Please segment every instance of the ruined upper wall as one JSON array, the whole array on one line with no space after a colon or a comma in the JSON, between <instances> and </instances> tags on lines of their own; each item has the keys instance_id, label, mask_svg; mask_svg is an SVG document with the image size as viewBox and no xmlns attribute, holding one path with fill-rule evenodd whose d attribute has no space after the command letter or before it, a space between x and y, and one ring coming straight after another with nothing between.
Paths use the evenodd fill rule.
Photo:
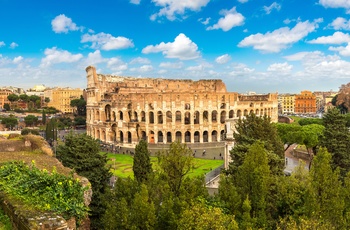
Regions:
<instances>
[{"instance_id":1,"label":"ruined upper wall","mask_svg":"<svg viewBox=\"0 0 350 230\"><path fill-rule=\"evenodd\" d=\"M88 83L88 88L94 87L99 88L106 92L127 93L145 93L150 92L154 93L175 92L209 92L223 93L227 92L226 89L226 85L222 81L218 79L208 80L200 80L196 81L190 80L168 79L152 78L144 78L126 77L100 74L96 74L96 70L94 66L90 66L86 68Z\"/></svg>"}]
</instances>

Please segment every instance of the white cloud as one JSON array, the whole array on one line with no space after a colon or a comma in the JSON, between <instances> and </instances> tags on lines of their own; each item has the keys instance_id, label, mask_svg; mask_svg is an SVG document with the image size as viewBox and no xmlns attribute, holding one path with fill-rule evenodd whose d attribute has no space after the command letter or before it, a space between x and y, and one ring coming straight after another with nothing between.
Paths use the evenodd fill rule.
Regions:
<instances>
[{"instance_id":1,"label":"white cloud","mask_svg":"<svg viewBox=\"0 0 350 230\"><path fill-rule=\"evenodd\" d=\"M57 16L51 21L52 29L55 33L67 33L70 31L76 31L82 29L82 27L78 27L75 23L73 23L72 19L67 17L63 14Z\"/></svg>"},{"instance_id":2,"label":"white cloud","mask_svg":"<svg viewBox=\"0 0 350 230\"><path fill-rule=\"evenodd\" d=\"M284 57L285 59L289 61L299 61L303 59L309 52L299 52L291 55L285 56Z\"/></svg>"},{"instance_id":3,"label":"white cloud","mask_svg":"<svg viewBox=\"0 0 350 230\"><path fill-rule=\"evenodd\" d=\"M266 14L270 14L274 9L278 11L281 9L281 5L276 2L274 2L269 6L263 6L264 12L265 10Z\"/></svg>"},{"instance_id":4,"label":"white cloud","mask_svg":"<svg viewBox=\"0 0 350 230\"><path fill-rule=\"evenodd\" d=\"M297 23L294 28L290 29L289 27L283 27L275 30L271 32L268 32L265 34L258 33L258 34L251 35L243 39L238 45L240 47L244 47L253 46L253 48L259 50L263 52L278 52L286 48L299 41L310 33L315 31L318 27L318 23L322 20L318 19L311 23L309 21L301 22Z\"/></svg>"},{"instance_id":5,"label":"white cloud","mask_svg":"<svg viewBox=\"0 0 350 230\"><path fill-rule=\"evenodd\" d=\"M103 58L101 54L100 50L96 50L95 52L91 53L88 54L88 58L87 56L85 63L86 61L86 66L93 65L104 62L106 62L106 59Z\"/></svg>"},{"instance_id":6,"label":"white cloud","mask_svg":"<svg viewBox=\"0 0 350 230\"><path fill-rule=\"evenodd\" d=\"M187 68L186 69L186 70L191 71L200 71L204 70L205 67L202 65L199 65L195 66L191 66Z\"/></svg>"},{"instance_id":7,"label":"white cloud","mask_svg":"<svg viewBox=\"0 0 350 230\"><path fill-rule=\"evenodd\" d=\"M340 52L339 53L340 55L345 56L350 56L350 43L348 43L347 46L333 47L331 46L329 49L329 50L334 51Z\"/></svg>"},{"instance_id":8,"label":"white cloud","mask_svg":"<svg viewBox=\"0 0 350 230\"><path fill-rule=\"evenodd\" d=\"M128 65L125 63L119 58L113 57L115 58L110 58L107 62L107 67L114 71L116 71L120 73L123 71L124 71L128 69Z\"/></svg>"},{"instance_id":9,"label":"white cloud","mask_svg":"<svg viewBox=\"0 0 350 230\"><path fill-rule=\"evenodd\" d=\"M10 45L10 48L13 49L19 46L18 45L18 44L14 42L13 41Z\"/></svg>"},{"instance_id":10,"label":"white cloud","mask_svg":"<svg viewBox=\"0 0 350 230\"><path fill-rule=\"evenodd\" d=\"M0 42L0 47L7 45L4 43L6 42L0 41Z\"/></svg>"},{"instance_id":11,"label":"white cloud","mask_svg":"<svg viewBox=\"0 0 350 230\"><path fill-rule=\"evenodd\" d=\"M224 64L231 60L231 59L230 55L226 54L225 54L221 56L220 56L215 59L216 63L220 64Z\"/></svg>"},{"instance_id":12,"label":"white cloud","mask_svg":"<svg viewBox=\"0 0 350 230\"><path fill-rule=\"evenodd\" d=\"M249 1L247 0L236 0L241 3L245 3Z\"/></svg>"},{"instance_id":13,"label":"white cloud","mask_svg":"<svg viewBox=\"0 0 350 230\"><path fill-rule=\"evenodd\" d=\"M137 72L144 72L142 73L146 72L149 72L153 70L154 69L152 65L144 65L138 68L131 68L130 71Z\"/></svg>"},{"instance_id":14,"label":"white cloud","mask_svg":"<svg viewBox=\"0 0 350 230\"><path fill-rule=\"evenodd\" d=\"M181 62L173 63L175 62L164 62L160 63L159 67L164 68L179 69L183 67L183 63Z\"/></svg>"},{"instance_id":15,"label":"white cloud","mask_svg":"<svg viewBox=\"0 0 350 230\"><path fill-rule=\"evenodd\" d=\"M323 36L319 37L316 39L310 41L307 43L316 44L340 44L350 42L350 36L349 34L345 34L341 32L335 32L333 35L329 36Z\"/></svg>"},{"instance_id":16,"label":"white cloud","mask_svg":"<svg viewBox=\"0 0 350 230\"><path fill-rule=\"evenodd\" d=\"M168 72L167 70L162 69L157 72L159 74L164 74Z\"/></svg>"},{"instance_id":17,"label":"white cloud","mask_svg":"<svg viewBox=\"0 0 350 230\"><path fill-rule=\"evenodd\" d=\"M206 29L208 30L212 30L221 29L226 32L227 31L228 31L234 27L239 26L244 24L244 16L236 11L236 7L231 8L233 9L227 10L222 10L220 11L220 15L222 15L225 17L220 18L218 22L212 26L210 26Z\"/></svg>"},{"instance_id":18,"label":"white cloud","mask_svg":"<svg viewBox=\"0 0 350 230\"><path fill-rule=\"evenodd\" d=\"M350 9L350 1L348 0L319 0L319 3L326 8L341 8Z\"/></svg>"},{"instance_id":19,"label":"white cloud","mask_svg":"<svg viewBox=\"0 0 350 230\"><path fill-rule=\"evenodd\" d=\"M290 73L293 67L294 66L290 65L286 62L282 63L275 63L270 65L267 69L267 71L272 72L279 72L279 74L285 74Z\"/></svg>"},{"instance_id":20,"label":"white cloud","mask_svg":"<svg viewBox=\"0 0 350 230\"><path fill-rule=\"evenodd\" d=\"M15 57L13 60L14 65L15 64L19 64L24 58L21 56L17 56L19 57Z\"/></svg>"},{"instance_id":21,"label":"white cloud","mask_svg":"<svg viewBox=\"0 0 350 230\"><path fill-rule=\"evenodd\" d=\"M346 30L350 30L350 20L346 20L346 19L341 17L337 17L336 19L332 21L332 22L329 26L334 28L335 30L339 30L341 29Z\"/></svg>"},{"instance_id":22,"label":"white cloud","mask_svg":"<svg viewBox=\"0 0 350 230\"><path fill-rule=\"evenodd\" d=\"M164 54L166 58L177 58L181 60L186 60L195 59L201 56L198 50L198 46L188 38L185 34L181 33L175 38L174 42L170 42L166 43L162 42L160 44L153 46L154 45L149 45L142 50L142 53L148 54L151 53L155 53L162 52L163 56Z\"/></svg>"},{"instance_id":23,"label":"white cloud","mask_svg":"<svg viewBox=\"0 0 350 230\"><path fill-rule=\"evenodd\" d=\"M149 59L140 57L139 57L132 59L130 62L130 64L150 64L151 62Z\"/></svg>"},{"instance_id":24,"label":"white cloud","mask_svg":"<svg viewBox=\"0 0 350 230\"><path fill-rule=\"evenodd\" d=\"M245 64L241 63L237 63L233 65L233 71L229 72L228 74L232 76L245 77L250 77L253 75L251 74L255 72L255 69L251 68L250 68Z\"/></svg>"},{"instance_id":25,"label":"white cloud","mask_svg":"<svg viewBox=\"0 0 350 230\"><path fill-rule=\"evenodd\" d=\"M133 41L129 39L124 37L119 36L114 38L111 34L107 34L102 32L103 33L94 34L92 35L88 34L84 34L82 37L81 42L83 43L90 42L92 43L91 48L96 49L100 49L109 51L110 50L126 49L127 48L134 47Z\"/></svg>"},{"instance_id":26,"label":"white cloud","mask_svg":"<svg viewBox=\"0 0 350 230\"><path fill-rule=\"evenodd\" d=\"M51 48L47 48L44 52L45 56L41 61L40 67L47 67L53 65L51 64L66 63L71 63L76 62L83 58L83 55L81 54L72 54L69 52L65 50L59 50L55 47Z\"/></svg>"},{"instance_id":27,"label":"white cloud","mask_svg":"<svg viewBox=\"0 0 350 230\"><path fill-rule=\"evenodd\" d=\"M139 5L141 1L142 0L130 0L130 3L137 5Z\"/></svg>"},{"instance_id":28,"label":"white cloud","mask_svg":"<svg viewBox=\"0 0 350 230\"><path fill-rule=\"evenodd\" d=\"M204 20L203 18L198 19L198 21L205 25L209 24L209 21L212 19L209 17Z\"/></svg>"},{"instance_id":29,"label":"white cloud","mask_svg":"<svg viewBox=\"0 0 350 230\"><path fill-rule=\"evenodd\" d=\"M158 13L154 14L149 18L154 21L157 17L161 17L165 16L167 19L172 21L175 20L177 15L183 16L188 10L191 11L199 11L201 8L206 6L210 0L152 0L153 3L157 6L161 7L161 8Z\"/></svg>"}]
</instances>

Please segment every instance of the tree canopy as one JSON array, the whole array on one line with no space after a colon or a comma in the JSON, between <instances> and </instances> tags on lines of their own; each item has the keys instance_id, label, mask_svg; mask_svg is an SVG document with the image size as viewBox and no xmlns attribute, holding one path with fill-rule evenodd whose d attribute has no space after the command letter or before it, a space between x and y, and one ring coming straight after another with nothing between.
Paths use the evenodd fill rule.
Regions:
<instances>
[{"instance_id":1,"label":"tree canopy","mask_svg":"<svg viewBox=\"0 0 350 230\"><path fill-rule=\"evenodd\" d=\"M70 106L75 107L76 107L76 111L78 116L86 116L86 102L83 97L82 95L79 99L77 99L71 100Z\"/></svg>"},{"instance_id":2,"label":"tree canopy","mask_svg":"<svg viewBox=\"0 0 350 230\"><path fill-rule=\"evenodd\" d=\"M133 169L134 175L137 181L140 183L147 181L150 175L153 171L152 166L150 159L150 155L147 142L145 140L141 139L135 148L135 152L133 160Z\"/></svg>"}]
</instances>

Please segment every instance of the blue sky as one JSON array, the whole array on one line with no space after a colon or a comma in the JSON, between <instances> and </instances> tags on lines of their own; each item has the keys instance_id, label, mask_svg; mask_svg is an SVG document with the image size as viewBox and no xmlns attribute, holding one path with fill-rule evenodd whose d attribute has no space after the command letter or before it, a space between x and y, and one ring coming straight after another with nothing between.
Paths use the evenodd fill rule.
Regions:
<instances>
[{"instance_id":1,"label":"blue sky","mask_svg":"<svg viewBox=\"0 0 350 230\"><path fill-rule=\"evenodd\" d=\"M278 1L256 0L101 0L97 1L85 0L0 0L0 86L14 86L28 89L40 83L50 87L57 86L86 87L85 68L90 65L94 65L99 73L124 76L183 79L222 79L226 84L228 91L243 93L250 91L261 93L277 92L282 93L296 93L302 90L321 91L337 91L340 85L350 82L350 0L286 0Z\"/></svg>"}]
</instances>

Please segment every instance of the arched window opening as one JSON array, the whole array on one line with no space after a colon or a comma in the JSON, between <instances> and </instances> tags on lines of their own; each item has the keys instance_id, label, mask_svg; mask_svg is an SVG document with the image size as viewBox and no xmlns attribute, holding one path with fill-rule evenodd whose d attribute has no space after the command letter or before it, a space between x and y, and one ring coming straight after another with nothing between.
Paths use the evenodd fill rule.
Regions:
<instances>
[{"instance_id":1,"label":"arched window opening","mask_svg":"<svg viewBox=\"0 0 350 230\"><path fill-rule=\"evenodd\" d=\"M149 138L149 143L155 144L153 143L155 143L154 136L154 132L152 131L150 131Z\"/></svg>"},{"instance_id":2,"label":"arched window opening","mask_svg":"<svg viewBox=\"0 0 350 230\"><path fill-rule=\"evenodd\" d=\"M185 134L185 142L191 142L191 133L188 131L186 131Z\"/></svg>"},{"instance_id":3,"label":"arched window opening","mask_svg":"<svg viewBox=\"0 0 350 230\"><path fill-rule=\"evenodd\" d=\"M138 122L138 115L136 111L134 111L134 114L133 121Z\"/></svg>"},{"instance_id":4,"label":"arched window opening","mask_svg":"<svg viewBox=\"0 0 350 230\"><path fill-rule=\"evenodd\" d=\"M180 111L176 111L176 122L181 122L181 112Z\"/></svg>"},{"instance_id":5,"label":"arched window opening","mask_svg":"<svg viewBox=\"0 0 350 230\"><path fill-rule=\"evenodd\" d=\"M119 111L119 120L124 120L123 117L123 112L121 111Z\"/></svg>"},{"instance_id":6,"label":"arched window opening","mask_svg":"<svg viewBox=\"0 0 350 230\"><path fill-rule=\"evenodd\" d=\"M223 124L225 123L226 117L226 111L222 111L220 117L220 123Z\"/></svg>"},{"instance_id":7,"label":"arched window opening","mask_svg":"<svg viewBox=\"0 0 350 230\"><path fill-rule=\"evenodd\" d=\"M229 113L229 118L234 118L234 110L230 110Z\"/></svg>"},{"instance_id":8,"label":"arched window opening","mask_svg":"<svg viewBox=\"0 0 350 230\"><path fill-rule=\"evenodd\" d=\"M213 130L215 131L212 131L212 142L217 142L218 141L217 138L217 131Z\"/></svg>"},{"instance_id":9,"label":"arched window opening","mask_svg":"<svg viewBox=\"0 0 350 230\"><path fill-rule=\"evenodd\" d=\"M143 140L147 141L147 139L146 132L144 131L142 131L141 134Z\"/></svg>"},{"instance_id":10,"label":"arched window opening","mask_svg":"<svg viewBox=\"0 0 350 230\"><path fill-rule=\"evenodd\" d=\"M217 122L217 111L215 110L213 111L212 112L212 122Z\"/></svg>"},{"instance_id":11,"label":"arched window opening","mask_svg":"<svg viewBox=\"0 0 350 230\"><path fill-rule=\"evenodd\" d=\"M225 139L225 130L221 130L220 135L220 141L224 141Z\"/></svg>"},{"instance_id":12,"label":"arched window opening","mask_svg":"<svg viewBox=\"0 0 350 230\"><path fill-rule=\"evenodd\" d=\"M106 120L107 122L111 121L111 107L109 104L105 106L105 110Z\"/></svg>"},{"instance_id":13,"label":"arched window opening","mask_svg":"<svg viewBox=\"0 0 350 230\"><path fill-rule=\"evenodd\" d=\"M163 124L163 115L161 111L158 111L157 115L158 119L158 124Z\"/></svg>"},{"instance_id":14,"label":"arched window opening","mask_svg":"<svg viewBox=\"0 0 350 230\"><path fill-rule=\"evenodd\" d=\"M160 131L158 131L158 143L163 143L163 133Z\"/></svg>"},{"instance_id":15,"label":"arched window opening","mask_svg":"<svg viewBox=\"0 0 350 230\"><path fill-rule=\"evenodd\" d=\"M112 116L113 121L116 121L116 115L115 111L113 111Z\"/></svg>"},{"instance_id":16,"label":"arched window opening","mask_svg":"<svg viewBox=\"0 0 350 230\"><path fill-rule=\"evenodd\" d=\"M123 143L124 142L123 133L122 131L119 131L119 139L120 143Z\"/></svg>"},{"instance_id":17,"label":"arched window opening","mask_svg":"<svg viewBox=\"0 0 350 230\"><path fill-rule=\"evenodd\" d=\"M203 134L203 142L208 142L208 131L204 131Z\"/></svg>"},{"instance_id":18,"label":"arched window opening","mask_svg":"<svg viewBox=\"0 0 350 230\"><path fill-rule=\"evenodd\" d=\"M153 112L149 112L149 122L150 124L154 124L154 113Z\"/></svg>"},{"instance_id":19,"label":"arched window opening","mask_svg":"<svg viewBox=\"0 0 350 230\"><path fill-rule=\"evenodd\" d=\"M172 113L169 111L167 111L166 114L166 123L172 123Z\"/></svg>"},{"instance_id":20,"label":"arched window opening","mask_svg":"<svg viewBox=\"0 0 350 230\"><path fill-rule=\"evenodd\" d=\"M199 124L199 117L200 119L199 115L200 116L198 111L197 110L194 114L194 124Z\"/></svg>"},{"instance_id":21,"label":"arched window opening","mask_svg":"<svg viewBox=\"0 0 350 230\"><path fill-rule=\"evenodd\" d=\"M203 122L208 122L208 111L204 111L203 114Z\"/></svg>"},{"instance_id":22,"label":"arched window opening","mask_svg":"<svg viewBox=\"0 0 350 230\"><path fill-rule=\"evenodd\" d=\"M186 103L185 106L185 110L190 110L190 106L191 107L189 103Z\"/></svg>"},{"instance_id":23,"label":"arched window opening","mask_svg":"<svg viewBox=\"0 0 350 230\"><path fill-rule=\"evenodd\" d=\"M237 117L240 118L242 117L242 112L243 111L239 110L237 112Z\"/></svg>"},{"instance_id":24,"label":"arched window opening","mask_svg":"<svg viewBox=\"0 0 350 230\"><path fill-rule=\"evenodd\" d=\"M172 136L171 132L167 132L167 143L171 143L172 141Z\"/></svg>"},{"instance_id":25,"label":"arched window opening","mask_svg":"<svg viewBox=\"0 0 350 230\"><path fill-rule=\"evenodd\" d=\"M186 112L185 115L185 124L190 124L190 120L191 120L190 116L190 112Z\"/></svg>"},{"instance_id":26,"label":"arched window opening","mask_svg":"<svg viewBox=\"0 0 350 230\"><path fill-rule=\"evenodd\" d=\"M182 135L180 131L177 131L176 134L176 141L180 142L181 144L182 142Z\"/></svg>"},{"instance_id":27,"label":"arched window opening","mask_svg":"<svg viewBox=\"0 0 350 230\"><path fill-rule=\"evenodd\" d=\"M128 131L128 143L132 143L132 135L130 131Z\"/></svg>"},{"instance_id":28,"label":"arched window opening","mask_svg":"<svg viewBox=\"0 0 350 230\"><path fill-rule=\"evenodd\" d=\"M248 116L248 110L245 109L244 112L244 116Z\"/></svg>"},{"instance_id":29,"label":"arched window opening","mask_svg":"<svg viewBox=\"0 0 350 230\"><path fill-rule=\"evenodd\" d=\"M141 114L141 122L145 122L146 120L146 116L144 111L142 111Z\"/></svg>"},{"instance_id":30,"label":"arched window opening","mask_svg":"<svg viewBox=\"0 0 350 230\"><path fill-rule=\"evenodd\" d=\"M194 142L196 143L200 142L200 134L197 130L194 134Z\"/></svg>"}]
</instances>

